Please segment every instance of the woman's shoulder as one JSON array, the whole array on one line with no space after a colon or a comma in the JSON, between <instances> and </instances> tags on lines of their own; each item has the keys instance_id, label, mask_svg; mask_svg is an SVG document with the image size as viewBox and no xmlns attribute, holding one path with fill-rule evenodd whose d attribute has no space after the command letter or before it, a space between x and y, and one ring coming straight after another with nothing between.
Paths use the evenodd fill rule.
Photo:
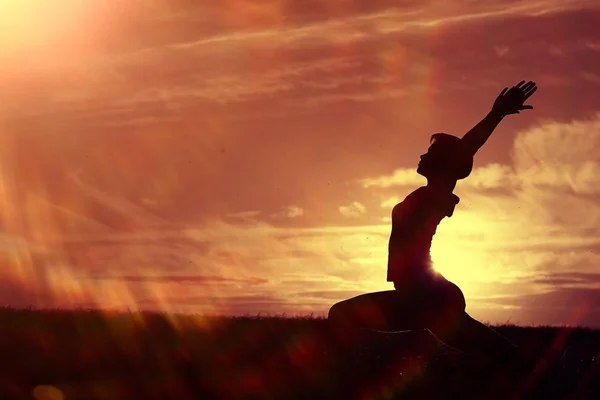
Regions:
<instances>
[{"instance_id":1,"label":"woman's shoulder","mask_svg":"<svg viewBox=\"0 0 600 400\"><path fill-rule=\"evenodd\" d=\"M460 198L452 192L439 191L432 189L428 189L424 195L422 203L430 204L431 208L435 209L441 212L446 216L450 217L453 213L456 206L460 201Z\"/></svg>"},{"instance_id":2,"label":"woman's shoulder","mask_svg":"<svg viewBox=\"0 0 600 400\"><path fill-rule=\"evenodd\" d=\"M395 205L392 211L392 214L396 214L400 212L414 212L418 210L423 211L430 209L442 209L447 216L451 216L455 207L461 199L453 193L439 193L423 185L407 195L403 201Z\"/></svg>"}]
</instances>

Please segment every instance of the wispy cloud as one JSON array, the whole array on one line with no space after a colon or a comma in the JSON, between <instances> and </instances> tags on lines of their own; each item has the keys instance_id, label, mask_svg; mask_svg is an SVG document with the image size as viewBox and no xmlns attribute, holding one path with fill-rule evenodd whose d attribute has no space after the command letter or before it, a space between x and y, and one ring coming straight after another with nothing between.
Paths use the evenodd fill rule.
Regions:
<instances>
[{"instance_id":1,"label":"wispy cloud","mask_svg":"<svg viewBox=\"0 0 600 400\"><path fill-rule=\"evenodd\" d=\"M526 16L539 16L568 10L595 6L595 2L570 0L559 3L552 0L531 2L517 1L510 4L477 4L471 3L470 8L454 7L435 1L406 9L394 8L379 10L369 13L334 18L298 26L221 34L198 40L166 45L171 49L186 49L214 45L219 45L221 49L230 44L236 44L240 42L254 42L265 45L286 44L314 39L325 41L333 41L364 40L366 36L383 35L395 32L436 27L440 25L521 15ZM365 29L367 23L371 29Z\"/></svg>"},{"instance_id":2,"label":"wispy cloud","mask_svg":"<svg viewBox=\"0 0 600 400\"><path fill-rule=\"evenodd\" d=\"M304 215L305 211L300 207L294 205L286 207L281 214L288 218L296 218L301 216Z\"/></svg>"},{"instance_id":3,"label":"wispy cloud","mask_svg":"<svg viewBox=\"0 0 600 400\"><path fill-rule=\"evenodd\" d=\"M65 7L39 18L68 17L61 26L77 35L39 36L53 24L27 24L26 36L12 35L1 42L0 100L3 104L0 191L1 212L6 230L2 243L5 284L0 300L58 305L87 304L136 306L216 312L301 311L324 313L333 302L358 293L391 288L385 280L390 208L426 180L410 167L432 131L469 129L503 86L530 76L540 84L533 111L505 122L476 161L474 173L456 187L461 200L453 217L441 222L431 251L437 268L463 288L471 311L486 307L485 315L501 318L504 309L519 310L533 322L536 314L525 304L514 304L521 295L556 290L547 300L558 305L562 289L593 286L599 239L598 164L599 103L593 71L581 67L598 64L600 37L593 28L600 10L596 1L415 2L391 6L388 0L373 0L352 8L338 1L322 3L268 1L250 5L237 2L176 2L160 0L136 5L81 5L76 19ZM11 18L12 27L32 20ZM569 317L568 311L557 309L556 316ZM503 296L517 299L492 303Z\"/></svg>"},{"instance_id":4,"label":"wispy cloud","mask_svg":"<svg viewBox=\"0 0 600 400\"><path fill-rule=\"evenodd\" d=\"M196 275L136 275L92 275L90 276L83 276L79 279L108 280L112 280L124 282L145 282L194 284L194 285L203 284L221 284L238 283L246 285L254 285L267 283L268 279L254 278L249 277L242 279L238 279L231 277Z\"/></svg>"},{"instance_id":5,"label":"wispy cloud","mask_svg":"<svg viewBox=\"0 0 600 400\"><path fill-rule=\"evenodd\" d=\"M245 221L254 221L258 217L261 215L261 211L255 210L251 210L247 211L243 211L232 213L227 214L227 217L230 218Z\"/></svg>"},{"instance_id":6,"label":"wispy cloud","mask_svg":"<svg viewBox=\"0 0 600 400\"><path fill-rule=\"evenodd\" d=\"M481 167L475 168L469 178L463 181L460 181L459 186L465 188L482 190L489 189L513 189L519 184L519 180L510 166L494 163ZM392 174L369 178L364 178L357 181L365 188L412 187L425 184L427 180L416 173L416 168L403 168L392 171Z\"/></svg>"},{"instance_id":7,"label":"wispy cloud","mask_svg":"<svg viewBox=\"0 0 600 400\"><path fill-rule=\"evenodd\" d=\"M417 174L415 169L397 169L392 174L369 178L363 178L358 181L365 188L375 187L386 188L396 186L413 186L422 184L425 182L423 177Z\"/></svg>"},{"instance_id":8,"label":"wispy cloud","mask_svg":"<svg viewBox=\"0 0 600 400\"><path fill-rule=\"evenodd\" d=\"M6 65L15 84L0 84L12 102L7 102L13 116L28 119L36 116L93 116L103 112L104 116L93 117L94 123L114 127L126 127L178 121L183 117L179 114L204 102L225 105L285 97L291 97L281 103L301 109L345 101L367 102L402 98L416 92L407 86L419 76L428 75L440 57L454 63L443 51L445 43L426 44L431 41L428 32L441 26L451 29L492 21L518 24L521 18L531 23L561 13L597 7L594 1L562 1L545 0L532 2L450 4L438 1L408 4L390 9L388 2L375 2L358 10L341 6L322 9L322 13L311 12L303 7L292 7L283 15L276 12L278 4L265 4L249 10L200 3L185 11L159 1L156 5L110 12L101 10L114 27L104 32L89 31L98 37L98 49L72 49L68 57L48 57L32 65ZM110 32L118 38L124 23L134 26L140 24L140 34L128 35L126 49L120 48L105 36ZM494 57L512 55L519 60L522 41L491 46ZM240 15L258 13L264 17L236 27L223 22L232 11ZM376 54L369 51L365 45L376 40L386 41L393 36L399 45ZM577 47L594 51L595 38L590 36L583 47L570 43L552 44L557 52L564 52ZM343 56L324 57L318 49L352 46ZM281 47L297 55L288 60L259 56L265 51L275 55ZM380 59L386 66L376 74L368 67L373 59ZM253 63L240 63L235 60L257 53ZM139 112L145 107L158 104L161 112ZM399 67L410 72L406 79L398 79ZM163 30L164 38L148 34L148 30ZM211 19L198 24L199 15L213 15ZM141 79L140 69L154 79ZM336 91L340 86L352 89L341 93ZM446 85L459 86L456 78ZM181 30L171 29L179 23ZM486 84L482 76L479 85Z\"/></svg>"},{"instance_id":9,"label":"wispy cloud","mask_svg":"<svg viewBox=\"0 0 600 400\"><path fill-rule=\"evenodd\" d=\"M366 207L362 204L359 202L355 201L350 204L351 205L340 206L339 208L339 212L343 215L347 217L357 217L365 213L366 211Z\"/></svg>"},{"instance_id":10,"label":"wispy cloud","mask_svg":"<svg viewBox=\"0 0 600 400\"><path fill-rule=\"evenodd\" d=\"M534 282L546 285L566 287L583 287L600 289L600 273L562 272L555 272L550 274L546 274L542 277L535 279ZM600 304L597 305L600 309Z\"/></svg>"},{"instance_id":11,"label":"wispy cloud","mask_svg":"<svg viewBox=\"0 0 600 400\"><path fill-rule=\"evenodd\" d=\"M578 326L580 325L598 327L598 315L600 315L600 292L597 288L593 289L579 288L566 288L516 296L497 297L492 300L495 304L518 307L514 315L518 322L522 323L537 314L536 320L538 324L565 325Z\"/></svg>"},{"instance_id":12,"label":"wispy cloud","mask_svg":"<svg viewBox=\"0 0 600 400\"><path fill-rule=\"evenodd\" d=\"M164 225L165 221L140 207L128 201L113 194L107 193L102 191L90 184L82 180L81 175L81 170L70 174L70 178L81 191L82 195L87 196L109 209L113 210L117 214L129 223L140 228L144 226L153 226Z\"/></svg>"},{"instance_id":13,"label":"wispy cloud","mask_svg":"<svg viewBox=\"0 0 600 400\"><path fill-rule=\"evenodd\" d=\"M581 71L580 74L581 78L588 82L598 85L600 85L600 75L590 72Z\"/></svg>"},{"instance_id":14,"label":"wispy cloud","mask_svg":"<svg viewBox=\"0 0 600 400\"><path fill-rule=\"evenodd\" d=\"M510 49L508 46L495 46L494 49L495 50L498 57L502 57L509 53Z\"/></svg>"}]
</instances>

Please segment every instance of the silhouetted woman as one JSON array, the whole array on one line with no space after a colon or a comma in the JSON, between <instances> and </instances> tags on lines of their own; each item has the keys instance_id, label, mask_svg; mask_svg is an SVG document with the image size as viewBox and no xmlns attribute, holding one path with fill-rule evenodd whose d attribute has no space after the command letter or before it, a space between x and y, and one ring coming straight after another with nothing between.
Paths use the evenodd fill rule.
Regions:
<instances>
[{"instance_id":1,"label":"silhouetted woman","mask_svg":"<svg viewBox=\"0 0 600 400\"><path fill-rule=\"evenodd\" d=\"M416 189L392 209L392 226L389 245L387 280L393 282L395 290L365 294L340 302L331 307L328 319L341 340L362 328L383 331L393 331L419 329L428 329L445 343L463 350L489 354L505 354L514 350L514 345L465 313L466 303L461 289L433 270L430 254L431 243L437 227L443 218L452 216L459 199L453 192L458 180L468 177L472 170L474 156L504 117L534 107L523 104L537 89L536 83L523 81L509 89L505 88L496 99L488 115L461 138L443 133L433 134L428 152L422 155L416 171L427 179L427 185Z\"/></svg>"}]
</instances>

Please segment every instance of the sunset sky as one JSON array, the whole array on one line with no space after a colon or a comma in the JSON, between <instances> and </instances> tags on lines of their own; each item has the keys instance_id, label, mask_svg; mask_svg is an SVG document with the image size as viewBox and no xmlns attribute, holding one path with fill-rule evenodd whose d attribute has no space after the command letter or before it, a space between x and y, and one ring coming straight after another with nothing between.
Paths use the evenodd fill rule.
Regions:
<instances>
[{"instance_id":1,"label":"sunset sky","mask_svg":"<svg viewBox=\"0 0 600 400\"><path fill-rule=\"evenodd\" d=\"M471 316L494 323L600 325L600 4L595 0L416 1L360 0L151 0L0 0L0 192L1 256L0 304L15 306L138 308L201 313L323 315L333 303L366 292L393 289L385 279L391 207L426 181L414 170L434 131L463 135L487 113L499 91L522 80L535 80L540 90L527 102L535 108L506 118L476 157L474 173L454 190L461 200L453 216L440 224L431 249L436 269L463 289Z\"/></svg>"}]
</instances>

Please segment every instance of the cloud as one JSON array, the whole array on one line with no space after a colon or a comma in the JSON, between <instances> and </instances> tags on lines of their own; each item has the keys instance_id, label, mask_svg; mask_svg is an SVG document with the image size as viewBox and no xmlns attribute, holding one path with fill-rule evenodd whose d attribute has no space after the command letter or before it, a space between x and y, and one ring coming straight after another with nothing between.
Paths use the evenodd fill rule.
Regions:
<instances>
[{"instance_id":1,"label":"cloud","mask_svg":"<svg viewBox=\"0 0 600 400\"><path fill-rule=\"evenodd\" d=\"M499 54L514 56L513 64L527 61L533 74L548 74L545 62L534 57L520 57L522 52L531 53L527 46L540 44L532 38L515 37L525 23L536 33L543 26L558 38L546 40L563 53L572 49L594 51L595 37L589 35L572 44L555 26L558 18L594 14L598 10L594 1L547 1L515 1L500 4L474 3L450 5L436 1L406 4L391 9L385 0L358 7L283 6L268 3L252 9L202 4L186 7L158 2L154 5L95 10L90 5L87 17L102 15L106 24L92 26L78 36L95 38L91 45L65 43L34 64L23 64L20 56L14 64L4 63L14 84L3 87L11 117L30 124L32 118L52 116L55 126L62 118L66 127L73 123L125 128L186 121L203 105L231 107L250 102L267 101L279 103L278 111L269 106L271 113L258 113L266 118L276 114L314 112L314 108L348 101L361 103L396 100L451 87L473 90L474 78L480 88L486 84L501 85L488 78L502 68L494 63ZM487 77L480 73L464 84L456 73L472 56L486 64ZM467 38L482 30L491 31L490 42L496 44L487 49L456 36L462 31ZM340 46L351 46L344 56L325 56ZM429 32L443 26L447 35L432 38ZM230 117L251 118L257 110L249 114L232 111ZM253 63L239 63L239 58L256 55ZM470 56L455 51L456 43L461 43ZM228 15L237 15L240 24L228 24ZM373 70L373 59L379 59L385 67ZM427 81L434 69L439 78L434 84ZM294 56L276 58L280 48ZM436 65L441 58L449 66L444 71ZM151 82L139 74L140 68L153 77ZM373 53L373 45L375 40L382 48ZM594 64L574 58L574 64ZM60 51L68 52L68 56L60 57Z\"/></svg>"},{"instance_id":2,"label":"cloud","mask_svg":"<svg viewBox=\"0 0 600 400\"><path fill-rule=\"evenodd\" d=\"M600 42L585 41L585 43L584 43L586 47L595 51L600 51Z\"/></svg>"},{"instance_id":3,"label":"cloud","mask_svg":"<svg viewBox=\"0 0 600 400\"><path fill-rule=\"evenodd\" d=\"M297 206L288 206L285 210L285 215L289 218L295 218L303 215L305 211L301 208Z\"/></svg>"},{"instance_id":4,"label":"cloud","mask_svg":"<svg viewBox=\"0 0 600 400\"><path fill-rule=\"evenodd\" d=\"M576 288L564 288L556 290L506 297L497 297L491 300L494 304L514 306L518 307L518 311L515 315L520 315L519 320L531 318L532 314L537 314L536 324L562 325L600 327L598 316L600 312L600 290L596 289Z\"/></svg>"},{"instance_id":5,"label":"cloud","mask_svg":"<svg viewBox=\"0 0 600 400\"><path fill-rule=\"evenodd\" d=\"M56 299L65 305L66 299L103 301L110 285L117 285L109 299L110 304L135 304L140 297L171 310L178 303L199 306L201 298L207 302L207 311L248 310L242 301L229 302L224 298L242 289L254 298L251 309L257 311L263 299L274 298L273 303L264 305L265 309L308 310L323 314L332 303L349 294L389 289L385 276L389 224L366 225L360 220L368 214L388 214L375 199L373 210L358 200L339 208L339 213L356 221L353 226L277 227L260 219L267 215L256 210L228 215L226 220L207 220L200 224L159 229L147 224L145 230L117 233L108 231L68 236L47 243L48 249L56 248L51 262L54 266L48 290L58 293ZM600 260L594 251L600 243L598 204L578 168L596 156L593 151L598 123L596 117L583 121L562 122L548 121L524 131L515 138L512 166L491 164L474 171L471 186L459 186L461 202L454 216L439 226L432 249L432 255L441 271L463 289L472 310L497 308L519 306L507 300L495 301L498 297L517 296L555 284L555 289L595 286L594 268ZM382 179L360 180L359 189L390 191L395 195L383 197L385 207L402 198L394 185L405 183L391 175ZM279 210L296 215L301 207L293 205ZM538 171L531 168L543 164L546 171L541 179ZM560 173L573 178L547 179ZM204 292L199 298L194 286L201 287ZM504 192L489 192L500 187L506 188ZM129 208L116 208L125 214Z\"/></svg>"},{"instance_id":6,"label":"cloud","mask_svg":"<svg viewBox=\"0 0 600 400\"><path fill-rule=\"evenodd\" d=\"M315 21L296 26L282 28L253 30L241 32L229 32L191 41L166 45L171 49L186 49L217 45L225 48L233 44L252 42L271 45L275 43L291 45L295 42L304 42L315 39L333 41L364 40L365 36L389 34L393 32L432 28L442 25L500 18L508 16L539 16L566 11L566 10L592 7L596 4L591 1L565 1L559 5L555 0L533 2L513 2L509 5L477 5L473 3L468 7L440 7L437 1L422 4L418 7L411 5L403 9L395 8L381 8L360 14L337 16L322 14L324 20ZM371 30L362 30L366 23L370 25ZM376 1L374 9L378 5Z\"/></svg>"},{"instance_id":7,"label":"cloud","mask_svg":"<svg viewBox=\"0 0 600 400\"><path fill-rule=\"evenodd\" d=\"M503 86L527 72L541 84L533 113L506 121L479 157L473 175L456 187L461 201L454 216L440 225L431 251L441 271L462 287L473 310L497 297L547 290L550 283L565 287L587 285L587 277L557 276L553 273L592 274L598 262L598 207L596 117L582 120L599 106L593 72L580 67L599 63L596 1L415 2L390 7L387 0L355 3L269 2L249 6L235 2L157 1L134 5L102 6L81 24L65 23L80 33L52 46L16 46L1 52L0 95L3 106L0 208L9 239L21 237L30 248L5 241L5 272L12 287L3 298L45 302L62 306L71 304L134 305L141 299L158 308L219 311L298 310L325 312L332 303L355 293L391 288L385 279L390 207L426 180L414 172L414 156L431 133L444 128L453 133L469 127Z\"/></svg>"},{"instance_id":8,"label":"cloud","mask_svg":"<svg viewBox=\"0 0 600 400\"><path fill-rule=\"evenodd\" d=\"M77 188L80 189L82 195L86 196L93 200L98 202L105 207L124 219L131 225L146 226L154 226L163 225L165 221L142 208L136 205L131 203L125 199L115 195L107 193L80 179L81 170L70 174L70 178Z\"/></svg>"},{"instance_id":9,"label":"cloud","mask_svg":"<svg viewBox=\"0 0 600 400\"><path fill-rule=\"evenodd\" d=\"M594 150L600 145L600 112L591 118L567 123L548 121L519 134L514 143L512 155L513 167L496 163L476 168L467 179L459 181L457 187L476 190L495 189L505 189L515 191L525 191L531 189L548 187L582 195L591 195L600 194L600 154ZM412 186L423 184L425 180L412 169L398 169L389 175L364 178L357 181L365 188L386 188L400 186Z\"/></svg>"},{"instance_id":10,"label":"cloud","mask_svg":"<svg viewBox=\"0 0 600 400\"><path fill-rule=\"evenodd\" d=\"M423 177L417 174L414 169L397 169L392 174L375 177L362 178L358 182L365 188L375 187L386 188L396 186L410 186L421 185L425 182Z\"/></svg>"},{"instance_id":11,"label":"cloud","mask_svg":"<svg viewBox=\"0 0 600 400\"><path fill-rule=\"evenodd\" d=\"M354 201L349 205L345 206L341 206L338 208L340 213L344 216L349 217L358 217L365 213L366 211L366 207L362 204L360 202Z\"/></svg>"},{"instance_id":12,"label":"cloud","mask_svg":"<svg viewBox=\"0 0 600 400\"><path fill-rule=\"evenodd\" d=\"M227 214L227 217L232 219L244 221L252 221L256 220L257 217L261 215L261 211L255 210L250 210L248 211L243 211L232 213Z\"/></svg>"},{"instance_id":13,"label":"cloud","mask_svg":"<svg viewBox=\"0 0 600 400\"><path fill-rule=\"evenodd\" d=\"M323 291L300 291L294 294L295 296L302 297L309 297L314 299L337 300L341 298L344 299L351 298L363 294L362 292L358 291L336 290L325 290Z\"/></svg>"},{"instance_id":14,"label":"cloud","mask_svg":"<svg viewBox=\"0 0 600 400\"><path fill-rule=\"evenodd\" d=\"M499 57L502 57L509 53L510 49L508 46L495 46L494 49Z\"/></svg>"},{"instance_id":15,"label":"cloud","mask_svg":"<svg viewBox=\"0 0 600 400\"><path fill-rule=\"evenodd\" d=\"M285 207L281 210L275 213L271 214L271 217L278 218L295 219L304 215L306 211L302 208L296 205L291 205Z\"/></svg>"},{"instance_id":16,"label":"cloud","mask_svg":"<svg viewBox=\"0 0 600 400\"><path fill-rule=\"evenodd\" d=\"M600 289L600 273L562 272L554 272L556 273L546 274L541 278L534 279L534 283L538 283L553 286L569 287L575 286L582 287L595 287L596 289Z\"/></svg>"},{"instance_id":17,"label":"cloud","mask_svg":"<svg viewBox=\"0 0 600 400\"><path fill-rule=\"evenodd\" d=\"M564 189L583 195L591 195L600 193L600 155L594 150L595 146L600 145L600 112L590 118L569 123L561 123L553 121L548 121L521 134L515 141L513 155L513 160L517 176L523 185L531 185L541 187L548 186L559 189Z\"/></svg>"},{"instance_id":18,"label":"cloud","mask_svg":"<svg viewBox=\"0 0 600 400\"><path fill-rule=\"evenodd\" d=\"M600 156L594 149L600 145L600 113L590 118L569 122L546 121L521 133L515 138L512 155L513 164L511 168L498 169L497 180L503 186L510 188L510 195L492 197L488 203L482 196L468 197L473 199L470 205L474 211L478 207L484 207L489 216L494 215L499 219L513 219L515 230L512 234L513 242L521 241L525 247L529 244L547 242L549 246L560 246L559 242L577 249L579 245L595 247L600 236L600 207L598 206L600 181ZM517 224L517 220L523 220L522 224Z\"/></svg>"},{"instance_id":19,"label":"cloud","mask_svg":"<svg viewBox=\"0 0 600 400\"><path fill-rule=\"evenodd\" d=\"M350 78L344 78L344 72L352 72L359 64L358 60L348 57L331 57L308 62L300 62L281 65L276 68L270 68L263 70L205 76L199 75L192 75L191 81L180 85L162 88L149 87L134 97L124 98L119 103L123 105L133 106L137 104L158 101L169 103L176 108L181 101L190 100L206 100L213 101L223 104L235 102L243 102L266 96L271 97L280 93L293 90L305 84L310 85L315 83L304 80L319 73L327 75L340 76L338 84L344 79L371 79L364 76L350 76Z\"/></svg>"},{"instance_id":20,"label":"cloud","mask_svg":"<svg viewBox=\"0 0 600 400\"><path fill-rule=\"evenodd\" d=\"M369 287L377 288L377 277L382 271L372 269L368 263L385 256L384 247L386 227L362 227L358 230L349 227L297 228L277 228L262 222L239 225L218 220L195 229L181 230L159 230L147 232L84 236L48 243L45 251L34 258L35 253L25 252L19 255L20 271L12 261L6 264L5 282L15 288L5 292L14 294L16 305L28 298L31 304L64 307L95 304L105 307L138 307L145 304L166 311L188 306L196 306L196 312L239 313L265 311L325 313L330 305L322 296L307 294L300 298L295 294L309 288L316 292L332 287L357 293ZM248 302L244 302L240 292L247 296ZM275 299L271 304L265 299Z\"/></svg>"},{"instance_id":21,"label":"cloud","mask_svg":"<svg viewBox=\"0 0 600 400\"><path fill-rule=\"evenodd\" d=\"M220 284L237 283L251 285L263 284L268 282L267 279L247 277L243 279L229 278L221 276L187 275L158 275L154 276L150 275L92 275L90 276L79 277L82 279L105 280L112 280L124 282L146 282L169 283L206 284Z\"/></svg>"},{"instance_id":22,"label":"cloud","mask_svg":"<svg viewBox=\"0 0 600 400\"><path fill-rule=\"evenodd\" d=\"M402 201L402 199L396 196L384 200L381 204L380 204L382 208L389 209L391 210L395 205Z\"/></svg>"},{"instance_id":23,"label":"cloud","mask_svg":"<svg viewBox=\"0 0 600 400\"><path fill-rule=\"evenodd\" d=\"M515 177L511 167L496 163L492 163L482 167L474 168L473 172L465 181L459 181L458 185L472 189L484 190L485 189L507 189L514 188L519 182L517 177ZM392 174L369 178L364 178L357 181L365 188L384 188L422 185L426 183L426 179L416 173L415 169L396 169Z\"/></svg>"},{"instance_id":24,"label":"cloud","mask_svg":"<svg viewBox=\"0 0 600 400\"><path fill-rule=\"evenodd\" d=\"M587 72L582 71L580 74L581 78L591 83L598 85L600 85L600 75L591 72Z\"/></svg>"}]
</instances>

